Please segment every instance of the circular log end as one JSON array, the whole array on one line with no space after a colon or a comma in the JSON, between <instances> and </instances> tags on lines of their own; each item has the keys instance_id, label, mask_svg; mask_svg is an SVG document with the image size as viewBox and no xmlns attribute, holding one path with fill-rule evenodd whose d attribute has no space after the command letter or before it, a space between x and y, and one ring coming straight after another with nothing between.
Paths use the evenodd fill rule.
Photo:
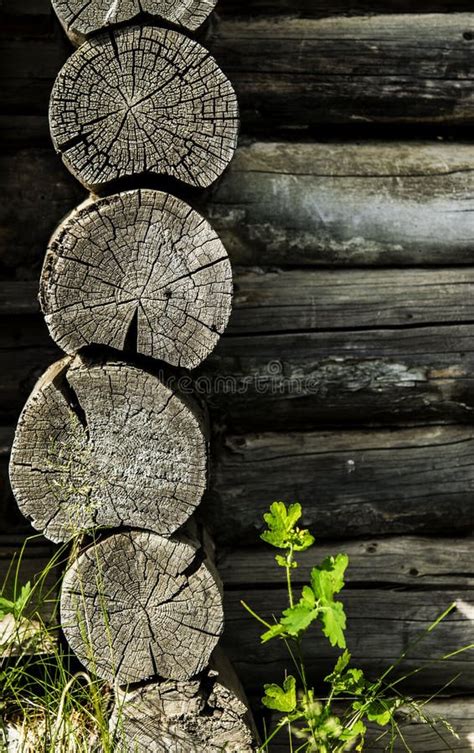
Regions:
<instances>
[{"instance_id":1,"label":"circular log end","mask_svg":"<svg viewBox=\"0 0 474 753\"><path fill-rule=\"evenodd\" d=\"M54 146L72 173L87 187L97 189L119 178L146 173L165 175L193 186L206 187L216 180L231 160L236 147L238 130L238 109L236 97L231 85L207 50L196 42L177 32L149 26L136 26L103 33L81 46L65 63L54 84L50 104L50 128Z\"/></svg>"},{"instance_id":2,"label":"circular log end","mask_svg":"<svg viewBox=\"0 0 474 753\"><path fill-rule=\"evenodd\" d=\"M78 357L71 363L69 358L52 367L36 386L23 411L17 427L10 462L10 475L13 491L23 514L32 521L33 526L54 541L65 541L85 530L126 526L149 529L168 536L187 521L199 503L206 487L207 465L207 446L203 418L193 404L179 396L158 377L135 367L121 362L89 363Z\"/></svg>"},{"instance_id":3,"label":"circular log end","mask_svg":"<svg viewBox=\"0 0 474 753\"><path fill-rule=\"evenodd\" d=\"M209 753L251 753L256 750L251 730L246 718L248 714L247 706L229 689L223 685L215 672L209 672L200 680L184 682L167 681L150 683L136 690L118 694L111 721L111 728L115 731L118 748L139 753L195 753L200 750Z\"/></svg>"},{"instance_id":4,"label":"circular log end","mask_svg":"<svg viewBox=\"0 0 474 753\"><path fill-rule=\"evenodd\" d=\"M70 646L87 668L106 680L120 684L138 682L153 677L187 680L204 669L223 629L223 614L221 590L199 551L184 541L166 539L141 530L113 535L83 552L65 574L61 596L61 624Z\"/></svg>"},{"instance_id":5,"label":"circular log end","mask_svg":"<svg viewBox=\"0 0 474 753\"><path fill-rule=\"evenodd\" d=\"M191 369L199 365L214 348L229 319L232 299L232 272L225 249L210 225L184 202L168 194L150 190L137 190L114 195L97 201L89 201L77 209L62 223L51 240L43 268L40 285L40 302L52 337L65 352L72 354L88 344L102 344L118 349L131 345L129 333L134 332L135 341L132 345L138 352L177 366Z\"/></svg>"},{"instance_id":6,"label":"circular log end","mask_svg":"<svg viewBox=\"0 0 474 753\"><path fill-rule=\"evenodd\" d=\"M130 21L144 13L151 15L175 25L194 31L202 25L213 10L217 0L126 0L92 0L88 2L81 0L52 0L52 4L58 18L72 41L76 44L80 43L91 34L109 26Z\"/></svg>"}]
</instances>

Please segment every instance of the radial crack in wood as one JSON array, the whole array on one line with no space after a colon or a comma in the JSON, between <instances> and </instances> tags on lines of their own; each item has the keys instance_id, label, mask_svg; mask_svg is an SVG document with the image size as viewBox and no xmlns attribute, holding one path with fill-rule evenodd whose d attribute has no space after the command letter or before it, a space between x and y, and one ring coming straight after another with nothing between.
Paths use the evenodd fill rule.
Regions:
<instances>
[{"instance_id":1,"label":"radial crack in wood","mask_svg":"<svg viewBox=\"0 0 474 753\"><path fill-rule=\"evenodd\" d=\"M229 677L228 662L222 665L224 658L220 651L217 671L213 654L212 668L200 680L153 682L127 692L118 690L110 727L115 731L117 748L120 752L131 751L138 753L220 753L225 750L229 753L251 753L256 750L252 735L253 721L248 710L248 703L235 687L236 677L232 669Z\"/></svg>"},{"instance_id":2,"label":"radial crack in wood","mask_svg":"<svg viewBox=\"0 0 474 753\"><path fill-rule=\"evenodd\" d=\"M36 386L21 415L15 435L10 463L11 484L20 509L33 525L53 541L65 541L82 531L98 527L136 526L169 535L186 521L198 505L206 486L207 443L203 418L197 407L177 394L157 376L122 362L88 362L78 357L72 361L65 359L52 366Z\"/></svg>"},{"instance_id":3,"label":"radial crack in wood","mask_svg":"<svg viewBox=\"0 0 474 753\"><path fill-rule=\"evenodd\" d=\"M132 531L114 535L86 549L66 572L61 592L61 622L67 641L84 665L102 678L122 684L142 681L155 676L179 680L187 680L204 669L223 629L223 616L221 588L199 551L184 540L171 540L145 531Z\"/></svg>"},{"instance_id":4,"label":"radial crack in wood","mask_svg":"<svg viewBox=\"0 0 474 753\"><path fill-rule=\"evenodd\" d=\"M119 349L124 349L129 331L136 317L137 334L135 346L137 351L177 366L193 368L199 365L214 348L229 319L232 299L232 272L226 252L218 237L206 221L185 203L168 194L148 189L121 193L96 201L87 201L71 213L59 227L51 240L44 264L40 286L40 302L52 337L65 352L72 353L89 344L103 344Z\"/></svg>"},{"instance_id":5,"label":"radial crack in wood","mask_svg":"<svg viewBox=\"0 0 474 753\"><path fill-rule=\"evenodd\" d=\"M50 127L54 146L71 172L87 187L96 188L122 177L146 173L163 174L194 186L206 187L216 180L230 161L236 148L238 128L238 109L236 97L231 85L207 50L196 42L176 32L149 26L116 29L102 34L87 42L68 59L56 79L50 100Z\"/></svg>"},{"instance_id":6,"label":"radial crack in wood","mask_svg":"<svg viewBox=\"0 0 474 753\"><path fill-rule=\"evenodd\" d=\"M175 25L194 30L201 26L213 10L217 0L125 0L92 0L88 2L81 0L52 0L53 7L60 21L69 37L74 44L81 44L87 36L106 27L132 20L143 13L156 16Z\"/></svg>"}]
</instances>

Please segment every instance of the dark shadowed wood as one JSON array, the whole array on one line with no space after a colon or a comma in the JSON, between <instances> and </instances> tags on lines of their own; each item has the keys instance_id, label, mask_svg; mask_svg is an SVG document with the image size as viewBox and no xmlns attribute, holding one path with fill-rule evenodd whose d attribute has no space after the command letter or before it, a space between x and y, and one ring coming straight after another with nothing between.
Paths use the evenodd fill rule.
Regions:
<instances>
[{"instance_id":1,"label":"dark shadowed wood","mask_svg":"<svg viewBox=\"0 0 474 753\"><path fill-rule=\"evenodd\" d=\"M142 13L150 14L173 24L193 30L197 29L206 19L215 7L217 0L127 0L126 2L114 0L93 0L84 4L84 0L52 0L53 8L71 40L75 43L81 43L87 36L108 26L132 20Z\"/></svg>"},{"instance_id":2,"label":"dark shadowed wood","mask_svg":"<svg viewBox=\"0 0 474 753\"><path fill-rule=\"evenodd\" d=\"M41 305L52 337L65 352L72 353L89 344L104 344L121 350L126 344L141 353L177 366L194 368L213 350L228 321L232 298L232 273L226 252L217 235L203 218L184 202L168 194L147 190L117 194L98 201L87 201L71 213L53 235L45 259L40 286ZM128 333L136 325L132 344Z\"/></svg>"},{"instance_id":3,"label":"dark shadowed wood","mask_svg":"<svg viewBox=\"0 0 474 753\"><path fill-rule=\"evenodd\" d=\"M317 549L298 554L299 567L293 572L292 580L297 586L307 583L316 559L321 560L337 551L348 553L350 564L345 577L346 584L352 588L358 588L370 583L374 586L393 586L422 590L435 589L439 587L470 588L474 585L474 566L472 560L473 537L460 538L405 536L379 537L353 540L317 541ZM240 546L238 540L233 547L219 547L216 553L216 565L225 587L234 590L244 587L273 587L281 582L281 570L276 566L273 550L255 538L252 547ZM42 570L54 551L54 546L39 536L28 542L22 564L25 574L22 580L26 581ZM0 534L0 583L4 578L9 564L23 544L25 533Z\"/></svg>"},{"instance_id":4,"label":"dark shadowed wood","mask_svg":"<svg viewBox=\"0 0 474 753\"><path fill-rule=\"evenodd\" d=\"M223 628L222 598L219 584L198 550L185 541L165 539L149 532L133 532L115 534L84 551L65 573L61 595L61 624L70 646L86 666L105 679L122 684L141 681L156 676L179 680L186 680L203 670L207 665Z\"/></svg>"},{"instance_id":5,"label":"dark shadowed wood","mask_svg":"<svg viewBox=\"0 0 474 753\"><path fill-rule=\"evenodd\" d=\"M474 649L442 661L438 661L442 656L472 643L473 594L471 590L407 591L376 589L346 591L341 597L347 614L347 645L353 656L354 666L361 666L373 680L396 659L452 602L456 601L457 609L411 651L394 676L400 677L413 669L424 668L406 681L405 687L415 691L440 690L446 682L454 680L449 692L472 692L474 688ZM242 598L268 621L272 621L272 616L288 606L286 589L243 588L236 591L226 591L224 606L226 621L223 645L248 693L261 691L263 682L281 682L286 670L293 671L293 665L283 642L276 640L261 646L259 638L264 629L245 610L240 603ZM304 641L303 648L307 664L309 681L321 688L321 680L330 670L340 652L330 647L320 628L317 624L309 632Z\"/></svg>"},{"instance_id":6,"label":"dark shadowed wood","mask_svg":"<svg viewBox=\"0 0 474 753\"><path fill-rule=\"evenodd\" d=\"M473 13L429 14L391 14L368 17L316 19L261 18L257 19L223 19L206 44L235 87L241 108L244 129L261 131L266 136L286 127L341 123L354 126L369 124L471 125L474 121L472 34L474 23ZM5 59L0 82L3 86L2 104L7 118L20 112L31 115L45 114L53 80L68 54L67 44L62 51L57 40L30 40L27 46L13 34L2 41L0 52Z\"/></svg>"},{"instance_id":7,"label":"dark shadowed wood","mask_svg":"<svg viewBox=\"0 0 474 753\"><path fill-rule=\"evenodd\" d=\"M116 705L112 715L112 727L117 729L119 744L124 744L125 750L140 753L194 753L201 751L220 753L224 750L233 753L250 753L256 749L252 741L252 722L248 709L248 704L233 669L220 651L215 651L211 660L212 669L204 673L202 679L185 682L170 681L149 683L135 690L118 692Z\"/></svg>"},{"instance_id":8,"label":"dark shadowed wood","mask_svg":"<svg viewBox=\"0 0 474 753\"><path fill-rule=\"evenodd\" d=\"M71 364L68 358L54 364L39 381L28 401L18 423L10 463L10 476L14 493L22 513L52 541L66 540L82 530L98 527L136 526L168 534L182 525L198 505L206 485L207 444L203 431L203 420L196 408L174 392L158 378L138 368L119 362L97 363L82 361L78 356Z\"/></svg>"},{"instance_id":9,"label":"dark shadowed wood","mask_svg":"<svg viewBox=\"0 0 474 753\"><path fill-rule=\"evenodd\" d=\"M369 328L410 326L455 323L474 320L474 268L458 268L431 270L417 268L407 269L325 270L235 269L235 281L234 312L229 329L232 334L246 334L308 330L322 330L327 331L360 327Z\"/></svg>"},{"instance_id":10,"label":"dark shadowed wood","mask_svg":"<svg viewBox=\"0 0 474 753\"><path fill-rule=\"evenodd\" d=\"M424 703L424 713L433 720L438 720L434 729L428 724L411 718L408 709L397 716L406 745L399 739L393 747L393 753L407 753L407 748L414 753L466 753L472 753L474 721L474 699L470 697L453 697ZM367 739L367 750L371 753L386 753L389 735L379 739L383 731L380 727L374 725L369 728ZM283 732L273 740L272 753L288 753L288 740ZM455 737L448 732L442 722L443 718L451 725L460 737Z\"/></svg>"},{"instance_id":11,"label":"dark shadowed wood","mask_svg":"<svg viewBox=\"0 0 474 753\"><path fill-rule=\"evenodd\" d=\"M349 556L350 564L345 577L346 583L354 586L366 583L379 584L383 583L414 588L474 586L473 538L462 539L444 538L437 539L409 536L326 542L317 542L317 548L298 554L299 566L292 575L293 582L300 585L309 582L310 572L315 563L315 558L321 560L337 551L345 552ZM232 549L219 550L217 560L219 572L227 589L257 585L261 587L281 584L281 570L275 563L275 552L267 545L261 544L257 547L241 548L237 541ZM318 525L316 520L314 531L318 536Z\"/></svg>"},{"instance_id":12,"label":"dark shadowed wood","mask_svg":"<svg viewBox=\"0 0 474 753\"><path fill-rule=\"evenodd\" d=\"M199 208L216 229L234 264L251 265L398 266L472 264L474 259L472 202L474 147L468 144L422 143L311 144L305 143L257 143L245 146L241 144L229 168L215 187L199 199ZM0 268L5 276L29 277L37 275L49 237L60 219L84 198L84 193L50 149L31 149L0 156L0 190L10 198L0 206ZM25 186L40 185L39 191L25 190Z\"/></svg>"},{"instance_id":13,"label":"dark shadowed wood","mask_svg":"<svg viewBox=\"0 0 474 753\"><path fill-rule=\"evenodd\" d=\"M322 422L330 424L404 423L408 420L435 423L457 420L470 420L474 409L474 358L472 347L474 329L471 324L438 325L434 326L357 330L349 328L330 332L293 332L243 336L223 336L213 353L193 375L182 377L181 387L187 391L195 389L207 402L216 427L226 426L235 431L282 429L312 429ZM0 319L1 331L0 368L3 374L0 384L0 418L5 423L13 422L40 375L60 353L51 340L41 316L9 317Z\"/></svg>"},{"instance_id":14,"label":"dark shadowed wood","mask_svg":"<svg viewBox=\"0 0 474 753\"><path fill-rule=\"evenodd\" d=\"M50 99L50 128L54 146L71 172L87 187L100 187L118 178L145 173L164 174L194 186L206 187L216 180L230 161L237 145L238 119L237 101L231 85L207 51L196 42L176 32L148 26L121 29L102 34L87 42L68 59L56 79Z\"/></svg>"},{"instance_id":15,"label":"dark shadowed wood","mask_svg":"<svg viewBox=\"0 0 474 753\"><path fill-rule=\"evenodd\" d=\"M216 58L235 85L244 122L262 128L271 123L273 127L344 123L433 123L472 124L474 120L474 97L471 92L474 75L472 48L474 16L469 13L451 15L431 14L418 18L412 15L388 15L348 18L332 18L317 20L284 18L276 22L273 18L223 21L214 34L210 47Z\"/></svg>"},{"instance_id":16,"label":"dark shadowed wood","mask_svg":"<svg viewBox=\"0 0 474 753\"><path fill-rule=\"evenodd\" d=\"M297 15L310 18L338 15L350 15L384 13L422 13L467 11L473 9L470 0L415 0L220 0L218 7L218 15L243 16L284 14ZM50 0L4 0L2 7L2 13L8 16L48 15L51 11Z\"/></svg>"},{"instance_id":17,"label":"dark shadowed wood","mask_svg":"<svg viewBox=\"0 0 474 753\"><path fill-rule=\"evenodd\" d=\"M400 533L466 531L474 525L472 494L474 479L474 431L469 427L450 427L446 426L398 430L380 430L248 435L228 437L216 449L212 470L213 478L205 514L213 521L216 534L222 541L256 543L262 524L262 515L274 499L299 500L305 511L305 523L320 537L373 536L379 534Z\"/></svg>"}]
</instances>

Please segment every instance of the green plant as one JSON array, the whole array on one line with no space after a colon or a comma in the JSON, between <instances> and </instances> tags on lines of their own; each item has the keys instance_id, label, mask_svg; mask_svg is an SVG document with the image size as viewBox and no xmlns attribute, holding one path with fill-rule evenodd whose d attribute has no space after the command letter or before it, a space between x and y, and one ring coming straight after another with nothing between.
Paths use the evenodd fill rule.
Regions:
<instances>
[{"instance_id":1,"label":"green plant","mask_svg":"<svg viewBox=\"0 0 474 753\"><path fill-rule=\"evenodd\" d=\"M347 555L343 554L328 557L319 565L312 568L309 584L304 586L298 598L295 594L291 575L298 566L296 555L312 547L316 541L309 531L297 526L303 512L298 502L287 507L283 502L274 502L264 517L267 528L261 535L263 541L283 551L275 556L276 564L285 571L288 606L272 624L264 619L244 602L243 607L266 628L261 637L262 644L275 639L284 641L296 670L296 675L288 674L280 685L273 683L264 685L263 705L281 716L258 750L268 752L270 741L285 728L288 733L290 753L344 753L348 751L364 751L368 724L379 725L382 730L378 740L385 737L387 744L386 751L392 751L397 738L401 739L406 751L410 752L397 719L397 712L403 708L425 723L432 725L437 735L442 736L424 710L423 704L403 695L399 689L399 683L408 676L391 681L392 672L403 660L410 649L437 626L454 608L454 603L429 626L427 630L379 677L373 681L367 678L362 669L351 666L351 655L347 649L345 637L346 619L343 603L336 598L344 586L344 575L349 562ZM341 650L332 672L324 678L327 693L319 695L309 683L302 648L303 638L313 623L318 623L331 646ZM441 720L449 734L457 735L449 724Z\"/></svg>"},{"instance_id":2,"label":"green plant","mask_svg":"<svg viewBox=\"0 0 474 753\"><path fill-rule=\"evenodd\" d=\"M104 682L84 672L73 655L60 638L58 593L60 573L66 563L71 545L60 547L33 580L21 586L19 575L26 546L37 537L30 537L11 566L1 590L0 601L0 751L13 749L19 753L84 753L94 751L108 753L118 750L117 734L109 730L109 713L113 698L112 689ZM75 540L72 544L73 550L79 543Z\"/></svg>"}]
</instances>

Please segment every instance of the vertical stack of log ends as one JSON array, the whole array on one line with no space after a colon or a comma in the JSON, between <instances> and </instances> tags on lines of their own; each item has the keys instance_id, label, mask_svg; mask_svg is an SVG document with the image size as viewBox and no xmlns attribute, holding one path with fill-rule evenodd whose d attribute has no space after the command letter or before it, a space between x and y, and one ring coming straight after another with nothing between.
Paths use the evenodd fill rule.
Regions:
<instances>
[{"instance_id":1,"label":"vertical stack of log ends","mask_svg":"<svg viewBox=\"0 0 474 753\"><path fill-rule=\"evenodd\" d=\"M223 628L222 587L213 564L212 543L192 517L206 488L208 469L208 433L205 408L180 391L176 368L195 369L213 350L229 319L232 299L232 274L226 250L207 221L177 196L148 187L156 176L162 185L207 187L220 176L235 152L238 130L238 108L233 88L206 49L180 30L197 30L213 9L216 0L144 0L119 3L108 0L54 0L53 6L67 34L78 47L58 75L50 100L50 127L54 147L72 174L93 194L62 221L50 241L42 270L39 299L51 336L67 355L49 368L36 385L19 419L11 457L10 478L19 507L35 528L56 543L79 537L81 545L64 576L61 595L61 621L66 640L85 666L115 687L116 697L111 721L120 751L254 751L252 724L245 697L231 668L216 647Z\"/></svg>"}]
</instances>

